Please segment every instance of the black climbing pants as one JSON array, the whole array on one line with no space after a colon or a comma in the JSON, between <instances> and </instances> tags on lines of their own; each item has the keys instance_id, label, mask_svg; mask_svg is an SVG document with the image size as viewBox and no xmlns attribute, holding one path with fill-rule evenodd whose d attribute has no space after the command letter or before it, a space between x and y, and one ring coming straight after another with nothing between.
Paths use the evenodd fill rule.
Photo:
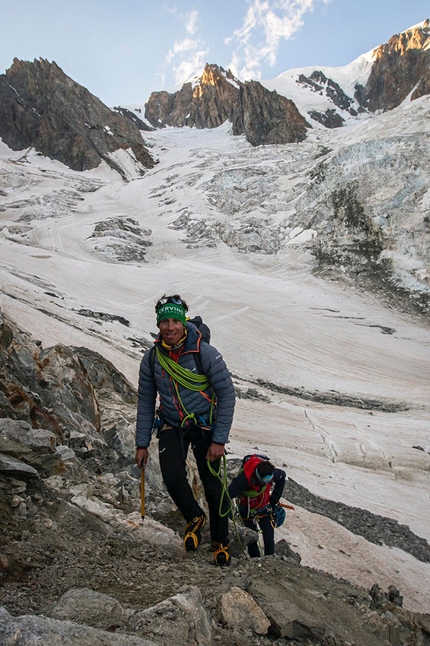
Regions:
<instances>
[{"instance_id":1,"label":"black climbing pants","mask_svg":"<svg viewBox=\"0 0 430 646\"><path fill-rule=\"evenodd\" d=\"M270 515L267 514L258 518L258 524L263 534L264 552L266 556L275 554L274 530L270 521ZM248 552L251 557L260 557L260 551L258 541L248 544ZM251 529L256 530L256 521L252 518L243 518L244 525Z\"/></svg>"},{"instance_id":2,"label":"black climbing pants","mask_svg":"<svg viewBox=\"0 0 430 646\"><path fill-rule=\"evenodd\" d=\"M186 457L191 444L209 509L209 515L211 540L219 542L225 545L228 544L228 505L227 500L223 501L222 513L227 515L220 517L219 508L222 491L222 487L218 478L210 473L207 463L206 455L212 440L211 434L197 429L193 429L185 433L179 428L167 428L158 432L159 446L159 460L163 480L171 497L187 522L204 513L195 499L192 489L187 479L186 466ZM220 466L220 459L210 463L213 470L218 471Z\"/></svg>"}]
</instances>

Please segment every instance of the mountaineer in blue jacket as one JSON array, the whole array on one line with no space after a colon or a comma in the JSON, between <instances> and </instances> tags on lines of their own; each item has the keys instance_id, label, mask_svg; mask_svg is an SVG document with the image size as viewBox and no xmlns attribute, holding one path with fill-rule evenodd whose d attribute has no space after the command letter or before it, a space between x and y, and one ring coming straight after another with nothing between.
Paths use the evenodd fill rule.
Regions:
<instances>
[{"instance_id":1,"label":"mountaineer in blue jacket","mask_svg":"<svg viewBox=\"0 0 430 646\"><path fill-rule=\"evenodd\" d=\"M136 436L136 461L139 467L145 466L148 458L148 450L154 425L157 393L159 397L157 416L160 467L164 482L171 497L186 520L184 546L187 551L197 550L201 540L201 528L206 524L206 515L195 499L186 474L186 455L191 444L209 508L210 531L215 564L226 565L230 563L227 509L219 511L222 487L218 478L211 473L207 461L211 463L212 470L218 471L232 423L235 403L235 394L231 376L221 355L214 347L202 340L201 332L190 322L186 320L187 304L179 295L161 297L155 308L159 333L153 348L146 352L141 362L139 376Z\"/></svg>"}]
</instances>

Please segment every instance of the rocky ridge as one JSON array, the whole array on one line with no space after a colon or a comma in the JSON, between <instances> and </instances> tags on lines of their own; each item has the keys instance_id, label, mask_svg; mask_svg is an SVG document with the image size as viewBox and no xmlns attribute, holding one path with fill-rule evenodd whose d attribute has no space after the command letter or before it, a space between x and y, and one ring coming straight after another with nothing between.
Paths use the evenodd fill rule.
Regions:
<instances>
[{"instance_id":1,"label":"rocky ridge","mask_svg":"<svg viewBox=\"0 0 430 646\"><path fill-rule=\"evenodd\" d=\"M153 92L145 106L145 118L155 128L169 126L180 127L214 128L229 120L235 135L243 134L252 145L282 144L303 141L312 121L330 129L343 126L347 118L359 118L364 111L368 115L395 108L408 98L413 100L430 93L429 20L396 36L373 51L371 68L366 81L348 79L355 85L354 96L349 96L338 82L317 69L308 74L299 73L295 82L308 96L313 93L325 97L328 107L323 111L318 108L304 110L287 96L266 88L258 81L241 82L228 70L207 63L200 78L185 84L175 93ZM84 170L96 167L103 159L127 180L131 173L138 174L154 165L154 161L144 144L141 133L151 129L135 112L122 107L111 110L84 88L73 81L55 64L42 59L30 63L15 59L10 69L0 76L0 137L13 151L33 147L44 155L61 161L75 170Z\"/></svg>"},{"instance_id":2,"label":"rocky ridge","mask_svg":"<svg viewBox=\"0 0 430 646\"><path fill-rule=\"evenodd\" d=\"M145 106L145 118L156 128L168 126L181 127L213 128L219 126L228 120L232 122L233 135L244 135L253 146L265 144L298 142L304 139L309 125L299 113L293 102L265 88L257 81L243 83L234 77L230 70L226 71L216 65L206 64L202 75L195 84L187 83L178 91L173 94L165 92L153 92Z\"/></svg>"},{"instance_id":3,"label":"rocky ridge","mask_svg":"<svg viewBox=\"0 0 430 646\"><path fill-rule=\"evenodd\" d=\"M283 541L278 542L276 556L252 561L245 559L237 540L232 542L233 564L229 569L216 568L210 564L209 537L205 529L202 548L195 554L184 553L181 543L182 522L164 490L157 464L151 459L146 470L146 510L143 524L139 512L139 474L133 463L133 429L137 392L111 364L98 354L83 348L60 346L45 349L1 313L0 324L0 514L4 529L0 538L0 639L11 646L28 644L37 637L46 646L62 643L153 645L171 643L186 646L193 643L203 646L214 644L301 644L331 646L425 645L430 643L430 616L410 613L402 608L401 592L393 587L385 592L376 585L367 591L300 565L300 557ZM317 513L329 513L325 502L291 481L287 495ZM377 532L377 523L364 522L357 508L355 522L344 507L337 508L337 523L345 517L350 526L366 524ZM403 533L403 549L413 548L413 536ZM235 473L238 465L229 460L229 474Z\"/></svg>"},{"instance_id":4,"label":"rocky ridge","mask_svg":"<svg viewBox=\"0 0 430 646\"><path fill-rule=\"evenodd\" d=\"M399 105L410 95L411 101L429 93L430 89L430 20L425 20L422 24L399 34L394 35L388 42L376 48L373 53L373 63L370 75L364 88L356 87L356 96L360 101L362 107L372 112L391 110Z\"/></svg>"},{"instance_id":5,"label":"rocky ridge","mask_svg":"<svg viewBox=\"0 0 430 646\"><path fill-rule=\"evenodd\" d=\"M235 78L231 71L207 64L201 77L183 85L182 89L172 94L165 92L153 92L145 106L145 116L156 129L164 126L210 128L217 127L228 119L232 122L234 135L244 134L251 145L280 144L303 140L311 123L316 122L330 129L342 127L347 119L358 119L364 114L368 117L380 111L393 110L409 97L413 100L430 93L430 52L429 47L430 23L426 19L423 23L394 36L388 42L374 49L366 80L350 78L347 84L355 89L345 91L341 82L329 77L319 68L305 74L298 71L295 81L296 87L301 89L308 104L312 94L325 98L327 106L326 110L302 108L299 96L294 104L287 93L283 96L274 90L270 91L258 81L242 82ZM271 87L277 85L275 80L269 83ZM332 72L336 77L336 67Z\"/></svg>"},{"instance_id":6,"label":"rocky ridge","mask_svg":"<svg viewBox=\"0 0 430 646\"><path fill-rule=\"evenodd\" d=\"M97 167L103 160L127 180L127 174L123 166L133 166L138 174L153 166L154 162L143 142L139 124L119 112L112 111L86 89L68 77L56 64L43 59L28 62L15 59L12 66L0 78L0 136L7 145L14 150L21 150L33 147L45 156L58 160L75 170L83 171Z\"/></svg>"}]
</instances>

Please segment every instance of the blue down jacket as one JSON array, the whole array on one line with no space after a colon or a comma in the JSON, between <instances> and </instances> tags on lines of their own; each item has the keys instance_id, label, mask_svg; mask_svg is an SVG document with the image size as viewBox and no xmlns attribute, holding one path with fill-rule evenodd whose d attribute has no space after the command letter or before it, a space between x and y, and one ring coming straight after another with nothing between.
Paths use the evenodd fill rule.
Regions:
<instances>
[{"instance_id":1,"label":"blue down jacket","mask_svg":"<svg viewBox=\"0 0 430 646\"><path fill-rule=\"evenodd\" d=\"M184 406L188 413L194 413L197 419L203 418L204 424L209 426L212 392L216 394L216 406L213 411L212 420L213 441L222 444L227 442L233 418L235 402L235 392L231 377L223 358L216 348L201 340L201 334L195 326L188 322L187 327L188 333L184 348L179 358L180 365L193 371L205 374L211 386L202 393L189 390L179 384L179 392ZM156 357L148 349L141 362L139 376L136 436L136 446L149 447L153 427L157 392L160 398L160 410L163 421L167 424L178 427L184 415L177 401L177 397L172 379L161 367ZM159 337L155 343L162 352L167 352L162 348Z\"/></svg>"}]
</instances>

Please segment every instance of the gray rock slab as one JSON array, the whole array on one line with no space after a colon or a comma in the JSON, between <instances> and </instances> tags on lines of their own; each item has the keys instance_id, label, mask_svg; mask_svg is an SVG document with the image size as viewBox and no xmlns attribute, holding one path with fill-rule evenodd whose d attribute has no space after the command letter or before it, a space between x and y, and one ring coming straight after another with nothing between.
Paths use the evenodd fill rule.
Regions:
<instances>
[{"instance_id":1,"label":"gray rock slab","mask_svg":"<svg viewBox=\"0 0 430 646\"><path fill-rule=\"evenodd\" d=\"M42 429L33 429L27 422L20 420L6 419L0 419L0 450L5 450L2 445L7 445L8 442L19 447L33 450L48 449L55 450L56 439L55 435L50 431Z\"/></svg>"},{"instance_id":2,"label":"gray rock slab","mask_svg":"<svg viewBox=\"0 0 430 646\"><path fill-rule=\"evenodd\" d=\"M271 623L270 632L277 637L300 641L315 641L322 640L329 634L333 634L347 642L351 642L350 626L354 626L354 641L361 646L375 646L380 644L379 637L368 632L363 624L357 626L357 616L353 608L334 595L328 599L319 585L317 576L310 571L300 569L300 566L296 566L294 575L282 581L282 599L270 581L260 578L254 579L248 589L249 593L256 599Z\"/></svg>"},{"instance_id":3,"label":"gray rock slab","mask_svg":"<svg viewBox=\"0 0 430 646\"><path fill-rule=\"evenodd\" d=\"M0 453L0 472L3 472L9 475L24 477L29 477L38 478L39 475L36 469L27 464L7 455Z\"/></svg>"},{"instance_id":4,"label":"gray rock slab","mask_svg":"<svg viewBox=\"0 0 430 646\"><path fill-rule=\"evenodd\" d=\"M0 608L0 643L9 646L29 646L33 645L56 646L158 646L155 642L136 636L117 633L112 633L68 621L62 621L41 616L26 615L18 617L11 616L4 608Z\"/></svg>"}]
</instances>

